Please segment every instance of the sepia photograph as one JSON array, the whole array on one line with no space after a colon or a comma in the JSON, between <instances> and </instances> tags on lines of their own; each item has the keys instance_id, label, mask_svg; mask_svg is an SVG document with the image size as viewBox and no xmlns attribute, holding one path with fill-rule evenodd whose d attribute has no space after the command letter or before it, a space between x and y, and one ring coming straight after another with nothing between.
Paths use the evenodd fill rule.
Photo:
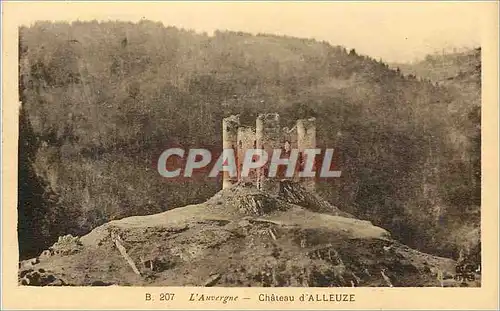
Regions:
<instances>
[{"instance_id":1,"label":"sepia photograph","mask_svg":"<svg viewBox=\"0 0 500 311\"><path fill-rule=\"evenodd\" d=\"M268 33L216 30L212 35L144 19L138 22L118 21L39 21L19 28L19 94L20 98L18 224L20 259L19 282L24 285L94 285L267 286L480 286L481 100L481 48L473 36L452 49L441 45L417 62L390 63L326 41ZM334 178L299 178L265 174L265 164L239 179L246 151L263 147L282 150L289 141L290 150L321 147L334 149L333 163L342 173ZM199 165L223 150L235 150L236 176L230 166L218 161L221 173L211 179L209 165ZM184 154L172 154L169 167L156 168L171 158L163 152L177 146ZM183 174L171 181L161 173L181 169ZM195 156L190 167L200 173L186 176L188 154ZM206 157L196 149L208 150Z\"/></svg>"},{"instance_id":2,"label":"sepia photograph","mask_svg":"<svg viewBox=\"0 0 500 311\"><path fill-rule=\"evenodd\" d=\"M216 301L225 305L243 299L259 302L356 301L352 288L448 288L453 287L482 288L485 247L482 220L484 216L484 138L482 128L484 113L484 38L480 12L470 9L482 3L349 3L333 2L233 3L145 2L144 10L117 11L93 9L78 11L85 3L67 3L77 8L59 12L41 9L16 22L17 52L17 103L2 101L16 111L16 161L12 212L17 218L9 250L17 258L17 287L144 287L140 300L175 300L175 292L147 290L157 287L290 288L340 288L326 295L276 293L269 291L238 297L223 290L211 295L198 291L187 292L185 301ZM498 244L488 252L498 254Z\"/></svg>"}]
</instances>

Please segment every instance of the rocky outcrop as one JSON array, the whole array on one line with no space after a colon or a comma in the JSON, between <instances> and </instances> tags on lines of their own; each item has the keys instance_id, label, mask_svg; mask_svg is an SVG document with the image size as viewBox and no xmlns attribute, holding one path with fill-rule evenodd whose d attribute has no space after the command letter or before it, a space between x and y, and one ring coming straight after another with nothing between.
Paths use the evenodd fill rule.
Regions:
<instances>
[{"instance_id":1,"label":"rocky outcrop","mask_svg":"<svg viewBox=\"0 0 500 311\"><path fill-rule=\"evenodd\" d=\"M282 189L295 190L275 195L261 191L251 185L239 184L220 192L203 204L191 205L154 215L126 218L108 223L79 238L66 237L54 245L50 256L40 256L35 264L20 269L20 283L25 284L26 275L31 275L30 284L47 285L52 283L33 276L35 268L50 272L55 278L63 280L64 284L85 285L192 286L445 286L443 280L454 273L455 264L453 260L434 256L416 251L392 239L387 231L370 223L342 213L316 196L289 184Z\"/></svg>"}]
</instances>

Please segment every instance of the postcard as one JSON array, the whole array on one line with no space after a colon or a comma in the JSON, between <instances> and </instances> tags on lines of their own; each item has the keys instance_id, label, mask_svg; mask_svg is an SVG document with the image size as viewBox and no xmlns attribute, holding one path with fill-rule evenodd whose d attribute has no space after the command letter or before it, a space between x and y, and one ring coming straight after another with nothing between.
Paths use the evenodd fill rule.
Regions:
<instances>
[{"instance_id":1,"label":"postcard","mask_svg":"<svg viewBox=\"0 0 500 311\"><path fill-rule=\"evenodd\" d=\"M78 310L199 309L267 310L498 309L498 1L457 2L326 2L186 2L25 2L3 1L2 18L2 309Z\"/></svg>"}]
</instances>

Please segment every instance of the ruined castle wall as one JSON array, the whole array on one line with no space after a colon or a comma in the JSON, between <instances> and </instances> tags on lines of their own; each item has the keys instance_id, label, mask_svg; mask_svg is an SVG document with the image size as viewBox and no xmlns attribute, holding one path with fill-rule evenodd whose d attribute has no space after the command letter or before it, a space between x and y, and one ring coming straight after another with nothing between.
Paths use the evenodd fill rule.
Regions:
<instances>
[{"instance_id":1,"label":"ruined castle wall","mask_svg":"<svg viewBox=\"0 0 500 311\"><path fill-rule=\"evenodd\" d=\"M306 149L316 148L316 118L310 118L308 119L301 119L297 120L297 147L301 153ZM301 178L300 180L303 185L306 189L313 190L315 187L315 178ZM319 164L315 163L315 167ZM298 157L301 158L303 159L303 157Z\"/></svg>"},{"instance_id":2,"label":"ruined castle wall","mask_svg":"<svg viewBox=\"0 0 500 311\"><path fill-rule=\"evenodd\" d=\"M269 113L267 114L260 114L256 120L256 136L257 148L261 148L267 152L269 156L268 163L260 171L258 178L258 187L265 189L276 187L274 178L266 178L267 173L268 171L269 161L272 155L272 150L282 148L282 136L279 115L276 113Z\"/></svg>"},{"instance_id":3,"label":"ruined castle wall","mask_svg":"<svg viewBox=\"0 0 500 311\"><path fill-rule=\"evenodd\" d=\"M297 149L297 127L295 126L292 128L282 128L282 157L287 158L285 157L290 157L292 150ZM285 176L286 171L287 167L279 167L278 172L280 172L280 179L290 179L294 180L295 176L290 178ZM297 165L294 174L298 174Z\"/></svg>"},{"instance_id":4,"label":"ruined castle wall","mask_svg":"<svg viewBox=\"0 0 500 311\"><path fill-rule=\"evenodd\" d=\"M238 149L237 158L238 172L239 180L247 182L255 181L257 177L256 175L256 171L250 171L249 175L245 178L241 178L241 172L245 154L248 149L255 149L257 145L256 144L256 131L254 127L246 126L240 126L238 130Z\"/></svg>"},{"instance_id":5,"label":"ruined castle wall","mask_svg":"<svg viewBox=\"0 0 500 311\"><path fill-rule=\"evenodd\" d=\"M292 148L297 148L297 128L296 126L291 129L287 128L284 128L282 132L282 141L284 142L288 141L290 144Z\"/></svg>"},{"instance_id":6,"label":"ruined castle wall","mask_svg":"<svg viewBox=\"0 0 500 311\"><path fill-rule=\"evenodd\" d=\"M261 114L257 117L256 122L256 133L257 143L258 147L263 149L267 151L269 149L279 148L281 140L281 131L279 115L276 113L269 113L267 114Z\"/></svg>"},{"instance_id":7,"label":"ruined castle wall","mask_svg":"<svg viewBox=\"0 0 500 311\"><path fill-rule=\"evenodd\" d=\"M234 149L235 155L237 154L238 134L238 129L240 125L239 115L233 115L223 119L222 124L223 128L222 133L223 150ZM228 172L223 172L223 189L230 187L233 184L237 182L238 178L236 177L231 177Z\"/></svg>"},{"instance_id":8,"label":"ruined castle wall","mask_svg":"<svg viewBox=\"0 0 500 311\"><path fill-rule=\"evenodd\" d=\"M231 178L228 172L223 172L223 189L231 186L240 180L247 182L254 182L260 188L266 190L274 191L278 184L278 179L283 177L278 176L274 178L268 178L269 164L274 149L279 149L287 151L293 149L297 149L302 153L305 149L316 148L316 122L315 118L303 119L297 120L296 126L291 129L280 127L280 116L276 113L269 113L267 114L260 114L257 118L255 127L240 125L239 115L234 115L223 119L223 149L233 149L236 157L237 171L237 176ZM253 171L246 177L241 176L242 167L246 150L255 148L265 150L268 154L268 163L261 168ZM304 163L304 157L299 156L299 162L296 169L296 175L293 179L301 182L303 186L313 191L315 187L315 178L298 178L299 171ZM315 167L319 164L315 163Z\"/></svg>"}]
</instances>

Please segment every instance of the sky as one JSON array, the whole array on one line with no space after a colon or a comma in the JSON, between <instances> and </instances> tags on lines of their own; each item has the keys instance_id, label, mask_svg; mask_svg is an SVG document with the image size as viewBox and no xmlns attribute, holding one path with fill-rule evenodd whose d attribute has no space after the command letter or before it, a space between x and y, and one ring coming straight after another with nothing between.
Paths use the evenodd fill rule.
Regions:
<instances>
[{"instance_id":1,"label":"sky","mask_svg":"<svg viewBox=\"0 0 500 311\"><path fill-rule=\"evenodd\" d=\"M327 41L334 45L342 45L349 49L354 48L359 53L389 62L410 62L425 57L425 55L455 48L476 47L481 44L481 31L485 20L484 16L498 9L496 2L405 2L252 2L190 2L106 3L43 3L29 4L29 14L25 7L9 5L5 10L8 14L10 7L19 12L17 21L27 26L36 20L129 20L134 22L144 19L162 22L165 26L170 25L210 33L217 29L224 29L254 33L268 33L313 38Z\"/></svg>"}]
</instances>

